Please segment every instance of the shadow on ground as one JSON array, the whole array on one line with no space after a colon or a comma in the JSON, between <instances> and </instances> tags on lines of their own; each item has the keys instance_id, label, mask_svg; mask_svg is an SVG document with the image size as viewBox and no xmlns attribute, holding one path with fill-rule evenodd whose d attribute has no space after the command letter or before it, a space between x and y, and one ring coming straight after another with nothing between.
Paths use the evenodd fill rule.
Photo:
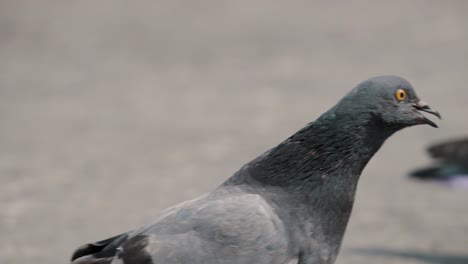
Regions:
<instances>
[{"instance_id":1,"label":"shadow on ground","mask_svg":"<svg viewBox=\"0 0 468 264\"><path fill-rule=\"evenodd\" d=\"M468 264L468 255L454 255L448 254L432 253L413 251L404 251L394 250L388 249L374 248L361 249L357 248L350 251L355 254L384 257L398 258L415 260L423 262L430 264Z\"/></svg>"}]
</instances>

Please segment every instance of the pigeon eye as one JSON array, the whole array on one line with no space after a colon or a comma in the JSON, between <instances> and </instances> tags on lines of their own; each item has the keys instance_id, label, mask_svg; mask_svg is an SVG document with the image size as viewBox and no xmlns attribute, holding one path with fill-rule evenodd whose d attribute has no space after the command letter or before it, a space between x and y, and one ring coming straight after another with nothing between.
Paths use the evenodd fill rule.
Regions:
<instances>
[{"instance_id":1,"label":"pigeon eye","mask_svg":"<svg viewBox=\"0 0 468 264\"><path fill-rule=\"evenodd\" d=\"M407 96L406 91L403 89L398 89L395 94L396 99L400 102L404 100Z\"/></svg>"}]
</instances>

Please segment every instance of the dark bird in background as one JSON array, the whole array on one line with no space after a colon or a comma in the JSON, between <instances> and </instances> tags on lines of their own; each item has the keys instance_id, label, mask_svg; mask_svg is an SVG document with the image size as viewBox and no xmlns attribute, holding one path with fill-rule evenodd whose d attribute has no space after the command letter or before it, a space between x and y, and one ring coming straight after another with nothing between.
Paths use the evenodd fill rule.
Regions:
<instances>
[{"instance_id":1,"label":"dark bird in background","mask_svg":"<svg viewBox=\"0 0 468 264\"><path fill-rule=\"evenodd\" d=\"M84 245L76 250L72 257L72 264L169 264L173 263L208 264L325 264L334 263L337 256L353 205L357 183L363 169L389 136L402 128L422 124L437 126L420 112L440 115L419 99L409 82L397 76L379 76L362 82L327 112L278 145L248 163L211 193L165 210L155 222L147 226L98 242Z\"/></svg>"},{"instance_id":2,"label":"dark bird in background","mask_svg":"<svg viewBox=\"0 0 468 264\"><path fill-rule=\"evenodd\" d=\"M430 146L427 151L436 160L436 164L429 167L416 170L410 173L410 176L417 179L434 181L447 184L453 187L460 188L468 188L468 138L462 138L435 144Z\"/></svg>"}]
</instances>

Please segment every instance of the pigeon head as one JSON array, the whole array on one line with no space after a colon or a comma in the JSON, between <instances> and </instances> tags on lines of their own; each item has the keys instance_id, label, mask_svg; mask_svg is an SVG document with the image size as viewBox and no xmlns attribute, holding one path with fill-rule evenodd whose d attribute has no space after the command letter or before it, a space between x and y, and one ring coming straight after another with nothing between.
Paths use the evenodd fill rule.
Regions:
<instances>
[{"instance_id":1,"label":"pigeon head","mask_svg":"<svg viewBox=\"0 0 468 264\"><path fill-rule=\"evenodd\" d=\"M369 79L361 83L342 99L335 110L339 112L346 112L356 114L359 118L359 114L366 115L375 121L388 127L391 127L397 130L406 127L415 125L426 124L436 128L438 126L420 112L425 112L437 116L440 120L441 116L437 111L433 110L423 101L417 96L411 84L403 78L396 76L377 76Z\"/></svg>"}]
</instances>

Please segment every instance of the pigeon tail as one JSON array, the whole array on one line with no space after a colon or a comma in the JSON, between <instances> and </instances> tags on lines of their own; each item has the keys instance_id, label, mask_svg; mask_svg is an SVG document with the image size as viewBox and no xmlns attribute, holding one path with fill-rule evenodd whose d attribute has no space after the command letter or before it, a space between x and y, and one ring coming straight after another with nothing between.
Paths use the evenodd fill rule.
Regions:
<instances>
[{"instance_id":1,"label":"pigeon tail","mask_svg":"<svg viewBox=\"0 0 468 264\"><path fill-rule=\"evenodd\" d=\"M92 243L85 244L77 249L72 255L71 260L73 264L104 264L111 263L112 259L116 252L118 247L127 240L128 236L128 232L107 239Z\"/></svg>"}]
</instances>

